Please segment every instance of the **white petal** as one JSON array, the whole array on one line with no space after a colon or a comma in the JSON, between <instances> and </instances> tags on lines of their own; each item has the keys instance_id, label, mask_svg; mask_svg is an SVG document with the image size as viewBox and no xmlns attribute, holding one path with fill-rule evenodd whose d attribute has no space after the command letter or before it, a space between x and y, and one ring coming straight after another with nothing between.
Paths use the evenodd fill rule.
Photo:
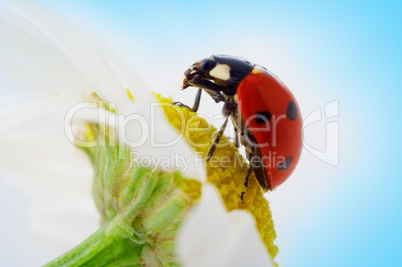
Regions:
<instances>
[{"instance_id":1,"label":"white petal","mask_svg":"<svg viewBox=\"0 0 402 267\"><path fill-rule=\"evenodd\" d=\"M266 249L256 228L255 221L251 214L243 210L235 210L228 213L232 223L233 231L237 233L231 237L229 248L229 252L227 258L226 266L274 266L270 257Z\"/></svg>"},{"instance_id":2,"label":"white petal","mask_svg":"<svg viewBox=\"0 0 402 267\"><path fill-rule=\"evenodd\" d=\"M84 120L109 125L116 131L115 134L119 137L119 141L127 145L131 152L133 159L138 162L141 166L162 169L165 171L179 171L186 177L199 180L201 182L206 182L206 172L203 160L195 150L191 147L180 133L168 122L166 117L159 102L144 104L133 104L129 111L125 114L116 114L102 110L90 109L80 110L84 112L71 113L74 114L73 121L67 120L67 124L73 125L77 122ZM94 142L75 142L75 131L66 127L66 133L71 143L78 143L82 146L92 147Z\"/></svg>"},{"instance_id":3,"label":"white petal","mask_svg":"<svg viewBox=\"0 0 402 267\"><path fill-rule=\"evenodd\" d=\"M228 213L216 188L211 185L207 184L202 187L202 197L199 204L190 212L181 229L178 238L178 254L183 260L184 266L199 267L203 267L212 266L216 267L251 266L273 266L270 258L263 244L256 227L254 219L248 212L239 210Z\"/></svg>"},{"instance_id":4,"label":"white petal","mask_svg":"<svg viewBox=\"0 0 402 267\"><path fill-rule=\"evenodd\" d=\"M91 182L92 174L92 169L89 160L86 155L69 142L64 134L64 111L57 103L51 104L38 101L38 104L31 103L31 105L19 108L15 107L0 115L0 122L4 127L0 134L0 172L14 182L27 189L43 192L52 192L53 186L59 186L58 183L65 183L68 188L71 183L71 188L76 192L83 190L87 190ZM81 184L83 189L74 187Z\"/></svg>"},{"instance_id":5,"label":"white petal","mask_svg":"<svg viewBox=\"0 0 402 267\"><path fill-rule=\"evenodd\" d=\"M54 72L61 74L61 79L54 81L55 84L61 83L69 78L68 75L64 75L68 67L67 74L77 75L82 82L83 80L87 88L80 88L81 90L97 92L101 97L117 104L119 111L124 112L131 102L125 91L124 85L119 78L113 71L102 53L100 53L97 47L87 40L90 39L81 33L54 13L45 11L32 5L28 6L13 4L13 5L1 10L2 26L5 33L3 37L9 45L11 51L16 51L13 55L6 50L8 57L12 57L12 60L18 59L19 64L15 63L16 68L10 70L10 75L15 74L24 75L25 68L30 72L35 71L35 65L41 62L42 58L42 54L53 55L45 59L52 61L56 68L46 70L51 72L39 73L39 78L44 75L52 77ZM72 87L68 88L61 85L68 92L76 89ZM19 55L19 51L24 51L24 54ZM25 55L29 57L28 64ZM43 86L39 81L38 87ZM57 65L54 61L58 61ZM62 93L63 90L58 90Z\"/></svg>"},{"instance_id":6,"label":"white petal","mask_svg":"<svg viewBox=\"0 0 402 267\"><path fill-rule=\"evenodd\" d=\"M24 203L15 200L15 195L2 205L10 209L13 213L2 215L11 216L22 211L28 210L23 217L25 223L18 223L19 228L9 227L15 242L33 244L35 245L31 249L32 255L37 254L41 261L36 260L36 265L49 261L75 246L99 228L99 215L94 205L91 193L93 170L88 158L85 154L68 141L64 135L64 111L56 105L51 105L38 101L37 105L30 104L27 112L27 106L19 107L10 107L0 120L0 124L8 123L0 134L0 179L7 181L0 189L0 195L10 190L14 191L21 190L25 194L19 197L30 200ZM9 119L4 121L4 116Z\"/></svg>"},{"instance_id":7,"label":"white petal","mask_svg":"<svg viewBox=\"0 0 402 267\"><path fill-rule=\"evenodd\" d=\"M0 39L2 46L0 53L0 84L1 82L0 92L5 95L26 95L35 96L52 97L73 103L81 100L85 91L91 92L95 90L90 83L79 72L64 55L52 47L51 41L44 38L40 31L21 17L6 10L0 8Z\"/></svg>"},{"instance_id":8,"label":"white petal","mask_svg":"<svg viewBox=\"0 0 402 267\"><path fill-rule=\"evenodd\" d=\"M139 106L133 109L127 119L131 116L133 120L127 124L125 129L120 129L121 138L126 140L126 142L134 153L138 153L139 162L144 166L150 165L151 167L163 169L167 171L173 171L178 170L186 177L199 180L203 183L206 179L206 172L203 160L187 142L181 134L167 121L166 116L158 102L153 105L149 106Z\"/></svg>"},{"instance_id":9,"label":"white petal","mask_svg":"<svg viewBox=\"0 0 402 267\"><path fill-rule=\"evenodd\" d=\"M0 10L2 38L8 46L7 52L0 54L7 62L1 65L4 72L0 80L10 91L21 88L26 88L34 92L48 93L63 99L77 99L70 101L71 105L75 104L85 91L96 91L101 97L114 104L119 113L125 115L127 119L134 117L146 122L146 131L140 132L134 123L129 124L119 133L123 141L136 140L146 140L145 144L130 142L132 149L151 162L151 166L168 170L179 169L186 176L204 181L206 176L205 168L201 159L174 128L167 121L161 108L155 108L150 104L158 102L150 92L145 89L127 66L103 46L102 53L90 42L88 37L80 33L66 22L62 21L57 15L32 7L15 6ZM132 102L127 94L126 89L130 89L134 96L136 105ZM139 133L144 134L137 138Z\"/></svg>"},{"instance_id":10,"label":"white petal","mask_svg":"<svg viewBox=\"0 0 402 267\"><path fill-rule=\"evenodd\" d=\"M178 238L178 254L182 259L185 266L199 267L204 266L214 266L219 267L224 266L226 250L227 240L231 233L230 222L226 211L218 192L212 185L206 184L202 189L202 197L199 204L191 211L180 230Z\"/></svg>"}]
</instances>

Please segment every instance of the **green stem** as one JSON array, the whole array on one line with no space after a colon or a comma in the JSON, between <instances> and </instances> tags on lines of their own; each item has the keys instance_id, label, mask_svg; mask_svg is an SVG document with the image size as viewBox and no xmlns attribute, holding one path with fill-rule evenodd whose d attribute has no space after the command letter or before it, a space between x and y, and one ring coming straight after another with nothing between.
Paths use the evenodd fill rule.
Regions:
<instances>
[{"instance_id":1,"label":"green stem","mask_svg":"<svg viewBox=\"0 0 402 267\"><path fill-rule=\"evenodd\" d=\"M112 221L107 223L96 232L89 237L79 245L73 249L56 259L44 266L46 266L96 266L141 266L141 255L144 245L132 242L130 238L122 238L120 227Z\"/></svg>"},{"instance_id":2,"label":"green stem","mask_svg":"<svg viewBox=\"0 0 402 267\"><path fill-rule=\"evenodd\" d=\"M129 152L124 145L114 143L116 139L109 133L109 129L98 125L87 124L88 136L98 136L98 141L105 143L94 147L82 148L89 156L94 166L95 176L93 190L96 205L102 218L102 224L101 228L76 247L68 252L49 263L45 266L175 266L179 266L180 261L175 255L175 240L177 231L185 215L193 204L199 198L201 185L199 182L187 179L179 173L167 173L142 167L133 162Z\"/></svg>"}]
</instances>

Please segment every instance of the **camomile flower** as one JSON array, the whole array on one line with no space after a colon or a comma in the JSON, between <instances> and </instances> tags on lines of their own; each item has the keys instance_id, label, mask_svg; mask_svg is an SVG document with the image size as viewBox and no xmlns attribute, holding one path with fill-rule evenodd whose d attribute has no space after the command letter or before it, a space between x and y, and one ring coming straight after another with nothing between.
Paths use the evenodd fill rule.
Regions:
<instances>
[{"instance_id":1,"label":"camomile flower","mask_svg":"<svg viewBox=\"0 0 402 267\"><path fill-rule=\"evenodd\" d=\"M171 100L149 93L125 64L98 42L92 41L58 16L44 9L27 6L3 5L0 10L1 67L0 134L0 177L39 197L32 215L26 215L31 234L40 242L50 244L48 266L231 266L273 266L277 248L274 244L275 232L268 203L252 175L243 203L240 198L247 166L235 147L224 137L221 142L228 144L217 148L214 155L220 164L205 163L204 158L216 134L216 129L195 113L173 105ZM91 229L97 219L102 223L97 229Z\"/></svg>"}]
</instances>

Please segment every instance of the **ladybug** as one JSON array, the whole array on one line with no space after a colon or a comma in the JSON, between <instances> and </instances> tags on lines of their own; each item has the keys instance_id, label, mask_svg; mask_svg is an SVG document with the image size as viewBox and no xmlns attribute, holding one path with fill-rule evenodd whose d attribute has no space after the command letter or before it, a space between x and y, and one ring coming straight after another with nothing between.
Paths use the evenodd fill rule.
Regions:
<instances>
[{"instance_id":1,"label":"ladybug","mask_svg":"<svg viewBox=\"0 0 402 267\"><path fill-rule=\"evenodd\" d=\"M263 67L237 57L222 55L212 55L214 56L197 61L184 74L183 89L190 87L199 87L192 111L196 112L199 106L202 89L217 102L224 102L222 113L225 119L207 156L207 161L211 158L218 143L227 125L229 118L232 119L235 129L235 144L239 147L239 140L246 150L246 155L250 163L244 184L247 188L249 175L254 172L257 180L264 191L273 190L284 182L291 174L295 168L300 158L302 145L302 121L300 111L295 98L289 89L273 74ZM174 103L178 105L186 106L178 102ZM244 191L241 196L243 200Z\"/></svg>"}]
</instances>

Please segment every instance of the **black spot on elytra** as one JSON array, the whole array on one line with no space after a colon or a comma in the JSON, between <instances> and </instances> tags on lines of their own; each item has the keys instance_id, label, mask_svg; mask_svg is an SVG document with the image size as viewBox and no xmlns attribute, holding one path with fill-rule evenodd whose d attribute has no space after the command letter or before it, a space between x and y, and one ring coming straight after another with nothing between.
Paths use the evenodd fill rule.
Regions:
<instances>
[{"instance_id":1,"label":"black spot on elytra","mask_svg":"<svg viewBox=\"0 0 402 267\"><path fill-rule=\"evenodd\" d=\"M259 124L264 124L268 122L271 118L272 117L270 112L266 111L262 111L264 112L257 112L255 121Z\"/></svg>"},{"instance_id":2,"label":"black spot on elytra","mask_svg":"<svg viewBox=\"0 0 402 267\"><path fill-rule=\"evenodd\" d=\"M297 107L294 101L290 101L287 107L287 118L293 121L296 120L297 116L298 116L298 112Z\"/></svg>"},{"instance_id":3,"label":"black spot on elytra","mask_svg":"<svg viewBox=\"0 0 402 267\"><path fill-rule=\"evenodd\" d=\"M293 161L293 157L291 156L288 157L282 162L278 164L278 170L281 171L287 170L291 165L292 161Z\"/></svg>"}]
</instances>

